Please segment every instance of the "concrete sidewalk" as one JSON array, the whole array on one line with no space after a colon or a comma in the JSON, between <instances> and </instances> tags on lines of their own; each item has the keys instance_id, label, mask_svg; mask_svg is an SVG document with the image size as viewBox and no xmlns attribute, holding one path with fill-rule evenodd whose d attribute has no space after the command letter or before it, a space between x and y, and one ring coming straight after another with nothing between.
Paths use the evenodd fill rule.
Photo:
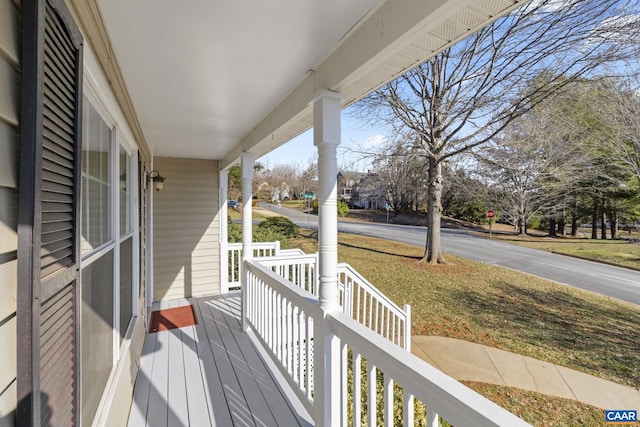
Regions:
<instances>
[{"instance_id":1,"label":"concrete sidewalk","mask_svg":"<svg viewBox=\"0 0 640 427\"><path fill-rule=\"evenodd\" d=\"M640 411L640 390L605 380L574 370L491 347L450 338L427 336L413 336L411 352L455 379L488 383L538 392L542 394L576 400L603 409L635 409Z\"/></svg>"}]
</instances>

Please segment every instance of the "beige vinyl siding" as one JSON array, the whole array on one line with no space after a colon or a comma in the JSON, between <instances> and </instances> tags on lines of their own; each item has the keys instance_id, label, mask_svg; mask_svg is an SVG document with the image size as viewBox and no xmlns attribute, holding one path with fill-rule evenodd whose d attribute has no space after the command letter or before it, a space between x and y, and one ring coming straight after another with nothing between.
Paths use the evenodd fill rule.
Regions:
<instances>
[{"instance_id":1,"label":"beige vinyl siding","mask_svg":"<svg viewBox=\"0 0 640 427\"><path fill-rule=\"evenodd\" d=\"M155 157L153 168L166 178L164 188L159 192L154 191L153 198L154 300L159 301L184 297L210 295L220 292L219 243L219 230L218 161L208 160Z\"/></svg>"},{"instance_id":2,"label":"beige vinyl siding","mask_svg":"<svg viewBox=\"0 0 640 427\"><path fill-rule=\"evenodd\" d=\"M17 345L16 328L17 270L17 233L19 145L20 79L20 13L19 2L8 0L0 0L0 349L0 406L0 427L15 426Z\"/></svg>"}]
</instances>

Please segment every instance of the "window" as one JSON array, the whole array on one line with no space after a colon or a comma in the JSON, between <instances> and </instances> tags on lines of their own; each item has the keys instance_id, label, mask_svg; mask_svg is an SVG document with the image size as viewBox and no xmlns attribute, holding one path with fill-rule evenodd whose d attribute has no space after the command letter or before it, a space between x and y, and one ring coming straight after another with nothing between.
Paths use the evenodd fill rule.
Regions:
<instances>
[{"instance_id":1,"label":"window","mask_svg":"<svg viewBox=\"0 0 640 427\"><path fill-rule=\"evenodd\" d=\"M118 191L119 203L119 229L120 233L119 252L119 298L120 302L119 306L120 316L119 326L120 330L120 339L122 340L125 335L133 314L132 300L133 298L133 240L131 215L132 211L132 198L133 174L132 157L120 144L119 155L119 187Z\"/></svg>"},{"instance_id":2,"label":"window","mask_svg":"<svg viewBox=\"0 0 640 427\"><path fill-rule=\"evenodd\" d=\"M82 164L82 216L81 239L81 254L85 255L111 240L111 228L110 223L111 219L110 174L111 162L112 130L102 118L93 105L85 97L83 105L83 141Z\"/></svg>"},{"instance_id":3,"label":"window","mask_svg":"<svg viewBox=\"0 0 640 427\"><path fill-rule=\"evenodd\" d=\"M131 205L132 169L132 156L127 153L121 145L119 155L119 182L120 226L120 236L132 231L131 216Z\"/></svg>"}]
</instances>

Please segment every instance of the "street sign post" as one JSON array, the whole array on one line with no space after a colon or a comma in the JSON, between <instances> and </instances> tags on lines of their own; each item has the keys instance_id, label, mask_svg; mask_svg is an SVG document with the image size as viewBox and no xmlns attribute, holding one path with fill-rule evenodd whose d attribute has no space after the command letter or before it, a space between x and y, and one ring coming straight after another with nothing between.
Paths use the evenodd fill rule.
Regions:
<instances>
[{"instance_id":1,"label":"street sign post","mask_svg":"<svg viewBox=\"0 0 640 427\"><path fill-rule=\"evenodd\" d=\"M493 210L487 210L486 215L489 221L489 229L490 239L492 236L492 225L493 219L495 215L495 211Z\"/></svg>"}]
</instances>

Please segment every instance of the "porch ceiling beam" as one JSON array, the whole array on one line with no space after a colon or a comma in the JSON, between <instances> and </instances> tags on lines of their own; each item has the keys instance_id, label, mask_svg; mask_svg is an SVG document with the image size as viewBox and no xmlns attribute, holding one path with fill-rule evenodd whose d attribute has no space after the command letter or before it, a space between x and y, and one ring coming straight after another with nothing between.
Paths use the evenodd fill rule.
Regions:
<instances>
[{"instance_id":1,"label":"porch ceiling beam","mask_svg":"<svg viewBox=\"0 0 640 427\"><path fill-rule=\"evenodd\" d=\"M294 123L301 118L310 114L309 102L318 90L325 89L347 94L346 105L354 102L369 92L394 79L442 49L523 4L526 0L500 0L495 3L501 3L499 12L494 16L487 16L485 21L480 25L461 31L459 36L451 40L441 40L441 46L436 50L425 53L424 57L398 69L396 73L390 75L372 84L365 93L355 95L348 88L388 58L410 44L417 36L426 35L449 18L465 8L474 8L474 0L389 0L374 12L317 67L309 72L300 84L238 143L221 161L221 167L225 168L237 162L243 152L253 151L260 155L266 153L257 149L261 143L278 139L277 131ZM287 141L277 141L277 146Z\"/></svg>"}]
</instances>

